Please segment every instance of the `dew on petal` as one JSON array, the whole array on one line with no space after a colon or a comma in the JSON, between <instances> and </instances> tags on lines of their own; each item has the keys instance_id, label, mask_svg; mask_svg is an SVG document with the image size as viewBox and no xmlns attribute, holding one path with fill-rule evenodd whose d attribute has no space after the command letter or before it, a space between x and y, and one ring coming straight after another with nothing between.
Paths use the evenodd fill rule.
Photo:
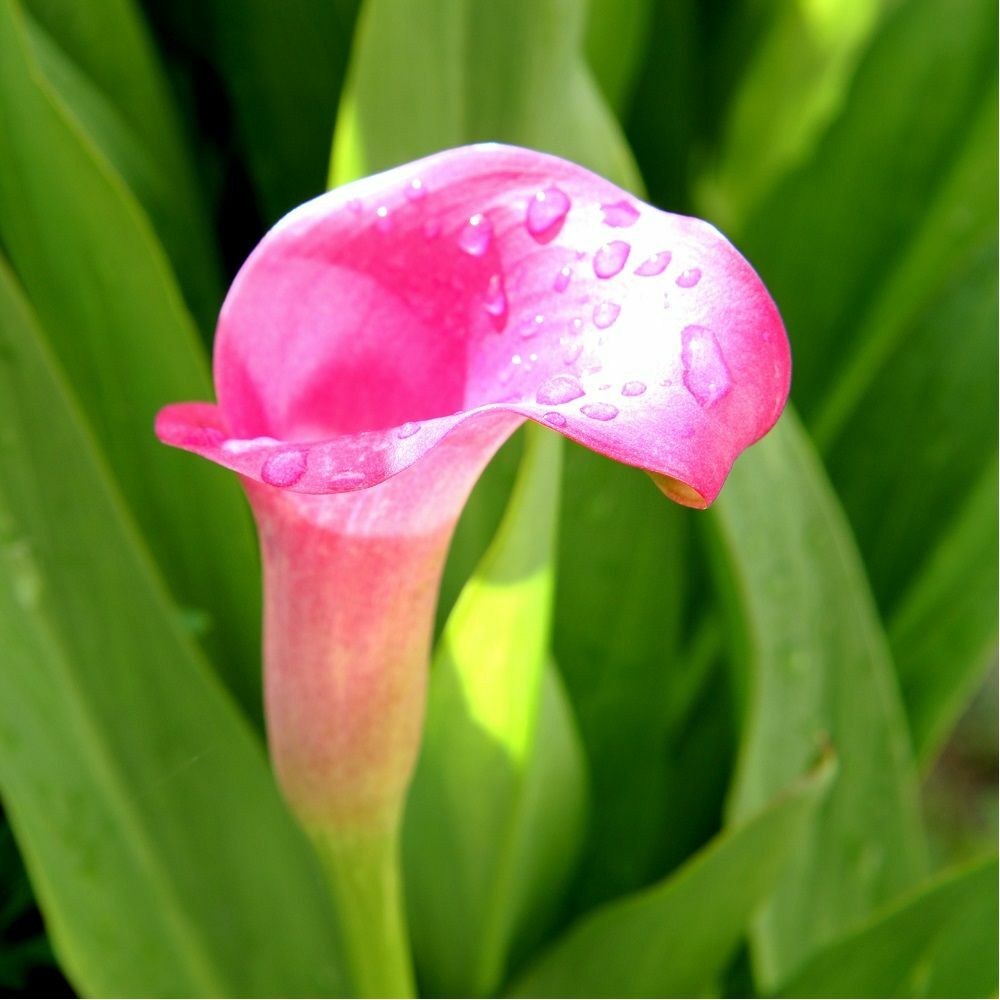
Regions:
<instances>
[{"instance_id":1,"label":"dew on petal","mask_svg":"<svg viewBox=\"0 0 1000 1000\"><path fill-rule=\"evenodd\" d=\"M569 211L571 203L569 197L557 187L551 187L536 193L529 203L526 218L526 228L533 237L538 238L552 234L556 227L561 225Z\"/></svg>"},{"instance_id":2,"label":"dew on petal","mask_svg":"<svg viewBox=\"0 0 1000 1000\"><path fill-rule=\"evenodd\" d=\"M575 334L579 334L583 331L585 324L583 319L579 317L576 317L569 322L570 333Z\"/></svg>"},{"instance_id":3,"label":"dew on petal","mask_svg":"<svg viewBox=\"0 0 1000 1000\"><path fill-rule=\"evenodd\" d=\"M702 274L701 270L697 268L691 268L683 272L677 277L676 282L677 286L684 288L691 288L698 284L701 278Z\"/></svg>"},{"instance_id":4,"label":"dew on petal","mask_svg":"<svg viewBox=\"0 0 1000 1000\"><path fill-rule=\"evenodd\" d=\"M683 381L686 388L703 407L710 407L724 397L731 389L732 379L721 348L713 332L702 326L692 325L684 328L681 335L682 341L681 357L683 368Z\"/></svg>"},{"instance_id":5,"label":"dew on petal","mask_svg":"<svg viewBox=\"0 0 1000 1000\"><path fill-rule=\"evenodd\" d=\"M285 450L274 453L267 458L261 469L261 477L266 484L277 487L290 487L299 481L303 476L306 470L306 459L304 453L298 450Z\"/></svg>"},{"instance_id":6,"label":"dew on petal","mask_svg":"<svg viewBox=\"0 0 1000 1000\"><path fill-rule=\"evenodd\" d=\"M347 203L347 207L353 214L357 215L361 213L364 207L363 202L360 198L352 198Z\"/></svg>"},{"instance_id":7,"label":"dew on petal","mask_svg":"<svg viewBox=\"0 0 1000 1000\"><path fill-rule=\"evenodd\" d=\"M626 228L632 226L639 217L639 211L629 202L624 199L614 203L600 205L605 224L615 228Z\"/></svg>"},{"instance_id":8,"label":"dew on petal","mask_svg":"<svg viewBox=\"0 0 1000 1000\"><path fill-rule=\"evenodd\" d=\"M264 436L249 439L231 439L224 441L221 446L223 451L230 454L241 454L262 447L279 444L278 440L272 437Z\"/></svg>"},{"instance_id":9,"label":"dew on petal","mask_svg":"<svg viewBox=\"0 0 1000 1000\"><path fill-rule=\"evenodd\" d=\"M538 388L536 395L536 402L543 405L561 405L585 395L585 391L580 383L573 375L565 374L559 374L549 379Z\"/></svg>"},{"instance_id":10,"label":"dew on petal","mask_svg":"<svg viewBox=\"0 0 1000 1000\"><path fill-rule=\"evenodd\" d=\"M393 222L390 211L386 205L380 205L376 211L376 228L383 233L387 233L391 231L393 227Z\"/></svg>"},{"instance_id":11,"label":"dew on petal","mask_svg":"<svg viewBox=\"0 0 1000 1000\"><path fill-rule=\"evenodd\" d=\"M553 288L557 293L561 293L565 292L569 285L573 273L572 268L567 265L561 268L554 279Z\"/></svg>"},{"instance_id":12,"label":"dew on petal","mask_svg":"<svg viewBox=\"0 0 1000 1000\"><path fill-rule=\"evenodd\" d=\"M487 313L497 319L502 319L507 315L508 303L502 276L494 273L489 280L484 301L484 308Z\"/></svg>"},{"instance_id":13,"label":"dew on petal","mask_svg":"<svg viewBox=\"0 0 1000 1000\"><path fill-rule=\"evenodd\" d=\"M544 414L544 419L550 424L555 427L564 427L567 423L566 417L562 414L555 411L550 411Z\"/></svg>"},{"instance_id":14,"label":"dew on petal","mask_svg":"<svg viewBox=\"0 0 1000 1000\"><path fill-rule=\"evenodd\" d=\"M420 431L420 423L412 421L407 421L398 428L396 434L397 438L402 439L406 439L411 437Z\"/></svg>"},{"instance_id":15,"label":"dew on petal","mask_svg":"<svg viewBox=\"0 0 1000 1000\"><path fill-rule=\"evenodd\" d=\"M616 303L609 301L604 301L599 303L594 307L593 316L593 321L596 327L600 329L605 329L611 326L617 319L620 313L620 306Z\"/></svg>"},{"instance_id":16,"label":"dew on petal","mask_svg":"<svg viewBox=\"0 0 1000 1000\"><path fill-rule=\"evenodd\" d=\"M612 404L599 402L585 404L581 408L581 412L590 419L601 421L608 421L613 420L619 413L619 409Z\"/></svg>"},{"instance_id":17,"label":"dew on petal","mask_svg":"<svg viewBox=\"0 0 1000 1000\"><path fill-rule=\"evenodd\" d=\"M487 253L491 245L493 233L492 225L487 217L481 214L475 214L468 221L459 234L458 241L460 248L471 256L480 257Z\"/></svg>"},{"instance_id":18,"label":"dew on petal","mask_svg":"<svg viewBox=\"0 0 1000 1000\"><path fill-rule=\"evenodd\" d=\"M335 488L349 489L359 487L365 483L366 478L364 473L356 470L346 470L332 475L328 480L328 485Z\"/></svg>"},{"instance_id":19,"label":"dew on petal","mask_svg":"<svg viewBox=\"0 0 1000 1000\"><path fill-rule=\"evenodd\" d=\"M622 387L621 392L622 396L631 397L640 396L646 392L647 388L646 384L642 381L635 380L626 382Z\"/></svg>"},{"instance_id":20,"label":"dew on petal","mask_svg":"<svg viewBox=\"0 0 1000 1000\"><path fill-rule=\"evenodd\" d=\"M418 201L423 199L426 195L426 189L421 179L418 177L410 180L404 191L404 195L408 201Z\"/></svg>"},{"instance_id":21,"label":"dew on petal","mask_svg":"<svg viewBox=\"0 0 1000 1000\"><path fill-rule=\"evenodd\" d=\"M631 248L627 242L616 240L604 244L596 253L593 260L593 268L597 278L606 279L615 276L623 269L628 258Z\"/></svg>"},{"instance_id":22,"label":"dew on petal","mask_svg":"<svg viewBox=\"0 0 1000 1000\"><path fill-rule=\"evenodd\" d=\"M669 265L672 255L670 251L663 251L652 255L636 268L634 273L639 276L655 276L661 274Z\"/></svg>"},{"instance_id":23,"label":"dew on petal","mask_svg":"<svg viewBox=\"0 0 1000 1000\"><path fill-rule=\"evenodd\" d=\"M536 314L535 316L520 323L518 330L521 337L528 338L533 337L544 328L545 322L545 316L542 314Z\"/></svg>"},{"instance_id":24,"label":"dew on petal","mask_svg":"<svg viewBox=\"0 0 1000 1000\"><path fill-rule=\"evenodd\" d=\"M582 341L578 341L568 345L565 350L563 356L563 360L565 364L570 365L574 364L580 357L584 349L584 345Z\"/></svg>"}]
</instances>

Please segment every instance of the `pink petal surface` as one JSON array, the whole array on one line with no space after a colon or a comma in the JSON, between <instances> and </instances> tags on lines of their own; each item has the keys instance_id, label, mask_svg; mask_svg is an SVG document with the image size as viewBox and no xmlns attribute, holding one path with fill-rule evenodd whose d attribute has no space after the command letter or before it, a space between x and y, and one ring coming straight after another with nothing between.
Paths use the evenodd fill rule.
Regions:
<instances>
[{"instance_id":1,"label":"pink petal surface","mask_svg":"<svg viewBox=\"0 0 1000 1000\"><path fill-rule=\"evenodd\" d=\"M785 403L790 375L789 347L777 310L753 269L715 229L702 221L660 212L577 165L532 151L492 144L447 151L328 193L290 213L264 239L238 274L220 315L214 365L219 405L182 404L166 408L156 422L161 440L208 457L252 480L306 495L369 489L408 468L444 443L473 454L496 426L511 431L522 418L532 419L618 461L649 470L675 500L700 507L714 500L737 454L771 428Z\"/></svg>"}]
</instances>

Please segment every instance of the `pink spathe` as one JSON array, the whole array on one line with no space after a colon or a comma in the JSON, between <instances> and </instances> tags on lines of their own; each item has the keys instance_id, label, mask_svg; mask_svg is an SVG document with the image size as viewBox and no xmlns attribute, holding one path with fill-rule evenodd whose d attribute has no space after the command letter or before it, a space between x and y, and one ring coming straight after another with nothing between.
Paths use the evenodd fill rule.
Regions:
<instances>
[{"instance_id":1,"label":"pink spathe","mask_svg":"<svg viewBox=\"0 0 1000 1000\"><path fill-rule=\"evenodd\" d=\"M659 211L577 165L523 148L485 145L450 150L332 191L290 213L264 238L239 273L220 313L214 364L218 406L196 403L167 406L156 421L160 439L210 458L242 475L261 531L265 570L266 706L272 755L285 793L307 825L394 822L418 746L434 602L448 540L470 489L497 447L527 417L613 459L647 470L665 493L682 503L703 508L715 498L737 455L770 429L786 403L790 375L789 347L777 309L749 263L708 223Z\"/></svg>"}]
</instances>

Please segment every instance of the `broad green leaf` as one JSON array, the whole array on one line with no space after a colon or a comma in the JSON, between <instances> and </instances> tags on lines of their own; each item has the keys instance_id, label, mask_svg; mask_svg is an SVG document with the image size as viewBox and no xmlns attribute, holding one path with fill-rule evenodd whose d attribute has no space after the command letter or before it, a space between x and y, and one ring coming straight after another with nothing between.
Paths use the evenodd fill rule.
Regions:
<instances>
[{"instance_id":1,"label":"broad green leaf","mask_svg":"<svg viewBox=\"0 0 1000 1000\"><path fill-rule=\"evenodd\" d=\"M936 879L879 912L875 917L826 948L784 985L779 996L791 997L975 997L995 995L997 984L997 861L991 859ZM963 946L964 935L980 946L974 950ZM956 947L964 958L962 965L954 962Z\"/></svg>"},{"instance_id":2,"label":"broad green leaf","mask_svg":"<svg viewBox=\"0 0 1000 1000\"><path fill-rule=\"evenodd\" d=\"M39 316L41 326L86 413L134 515L153 550L178 601L211 622L206 640L227 680L251 712L259 713L259 598L253 537L246 509L233 476L160 446L151 431L158 407L174 400L210 398L205 358L161 248L135 198L54 94L34 60L20 13L13 0L0 0L0 207L0 238Z\"/></svg>"},{"instance_id":3,"label":"broad green leaf","mask_svg":"<svg viewBox=\"0 0 1000 1000\"><path fill-rule=\"evenodd\" d=\"M205 208L175 109L142 17L132 0L89 0L85 6L70 0L25 0L25 14L39 66L84 131L110 161L146 209L174 265L189 304L206 333L212 331L221 299L220 276Z\"/></svg>"},{"instance_id":4,"label":"broad green leaf","mask_svg":"<svg viewBox=\"0 0 1000 1000\"><path fill-rule=\"evenodd\" d=\"M746 931L751 916L787 864L804 829L827 790L835 767L829 758L808 775L792 785L746 821L715 838L674 875L631 896L617 900L584 917L542 954L515 983L512 997L702 997L729 960Z\"/></svg>"},{"instance_id":5,"label":"broad green leaf","mask_svg":"<svg viewBox=\"0 0 1000 1000\"><path fill-rule=\"evenodd\" d=\"M324 190L331 142L340 94L360 0L210 0L194 8L191 31L208 36L208 49L222 75L233 104L237 124L264 216L271 223L290 209Z\"/></svg>"},{"instance_id":6,"label":"broad green leaf","mask_svg":"<svg viewBox=\"0 0 1000 1000\"><path fill-rule=\"evenodd\" d=\"M942 742L959 713L975 691L984 671L995 663L998 547L996 512L998 508L997 465L995 458L944 535L927 558L927 565L915 579L889 623L889 634L897 661L914 744L921 759L928 762Z\"/></svg>"},{"instance_id":7,"label":"broad green leaf","mask_svg":"<svg viewBox=\"0 0 1000 1000\"><path fill-rule=\"evenodd\" d=\"M612 109L621 115L630 103L641 61L649 46L649 36L653 12L653 0L588 0L585 45L588 63L601 90Z\"/></svg>"},{"instance_id":8,"label":"broad green leaf","mask_svg":"<svg viewBox=\"0 0 1000 1000\"><path fill-rule=\"evenodd\" d=\"M549 430L528 427L522 464L506 514L491 546L459 598L441 636L432 671L424 744L409 800L404 831L404 851L410 923L419 977L435 995L490 995L500 982L512 951L534 942L556 911L578 854L584 819L586 791L582 753L558 674L548 661L553 585L552 560L562 440Z\"/></svg>"},{"instance_id":9,"label":"broad green leaf","mask_svg":"<svg viewBox=\"0 0 1000 1000\"><path fill-rule=\"evenodd\" d=\"M762 990L772 989L809 955L918 879L923 869L924 850L914 769L905 720L886 643L847 524L819 463L790 409L771 433L739 459L714 510L724 570L721 584L732 588L734 634L745 673L746 692L741 753L730 801L730 821L738 823L796 776L827 741L837 748L840 765L836 783L755 925L753 940L754 967Z\"/></svg>"},{"instance_id":10,"label":"broad green leaf","mask_svg":"<svg viewBox=\"0 0 1000 1000\"><path fill-rule=\"evenodd\" d=\"M0 633L4 638L0 691L0 788L63 968L82 994L104 996L344 995L337 959L338 936L315 859L278 798L260 744L180 626L176 609L167 596L40 330L4 264L0 269L0 449L5 472L0 482Z\"/></svg>"},{"instance_id":11,"label":"broad green leaf","mask_svg":"<svg viewBox=\"0 0 1000 1000\"><path fill-rule=\"evenodd\" d=\"M726 228L736 227L788 172L811 153L816 140L836 112L865 44L889 0L782 0L763 5L768 10L725 112L721 132L709 171L700 180L698 196L704 211Z\"/></svg>"},{"instance_id":12,"label":"broad green leaf","mask_svg":"<svg viewBox=\"0 0 1000 1000\"><path fill-rule=\"evenodd\" d=\"M585 5L548 0L499 0L485 4L472 0L367 0L363 8L336 129L331 176L333 185L446 148L476 141L504 141L540 149L577 161L623 185L636 188L639 178L613 117L603 103L583 56Z\"/></svg>"}]
</instances>

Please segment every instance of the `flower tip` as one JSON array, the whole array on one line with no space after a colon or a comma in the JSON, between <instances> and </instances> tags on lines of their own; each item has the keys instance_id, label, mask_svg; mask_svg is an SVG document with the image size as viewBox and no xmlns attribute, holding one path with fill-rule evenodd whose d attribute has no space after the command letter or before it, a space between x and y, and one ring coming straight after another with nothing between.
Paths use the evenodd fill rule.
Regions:
<instances>
[{"instance_id":1,"label":"flower tip","mask_svg":"<svg viewBox=\"0 0 1000 1000\"><path fill-rule=\"evenodd\" d=\"M680 480L667 475L655 472L648 472L649 475L659 490L669 499L683 506L698 509L708 509L715 495L708 499L692 487Z\"/></svg>"}]
</instances>

